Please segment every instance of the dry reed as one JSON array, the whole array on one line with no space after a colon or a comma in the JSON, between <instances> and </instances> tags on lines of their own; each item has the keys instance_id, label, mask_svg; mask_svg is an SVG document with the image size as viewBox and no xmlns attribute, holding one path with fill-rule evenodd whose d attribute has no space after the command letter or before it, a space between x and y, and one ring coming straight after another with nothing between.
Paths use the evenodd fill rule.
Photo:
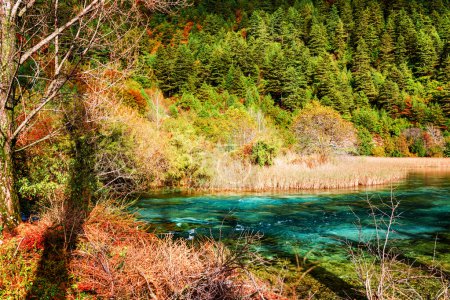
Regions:
<instances>
[{"instance_id":1,"label":"dry reed","mask_svg":"<svg viewBox=\"0 0 450 300\"><path fill-rule=\"evenodd\" d=\"M204 187L211 190L232 191L278 191L301 190L334 189L366 187L391 183L405 178L410 172L428 170L439 170L450 171L450 158L395 158L338 156L326 159L318 156L300 157L291 153L275 158L274 165L267 167L252 166L225 156L217 164L216 173L209 186Z\"/></svg>"},{"instance_id":2,"label":"dry reed","mask_svg":"<svg viewBox=\"0 0 450 300\"><path fill-rule=\"evenodd\" d=\"M266 287L245 268L248 263L253 264L257 258L250 252L248 239L243 241L243 247L232 251L226 248L220 243L210 240L203 241L200 247L196 247L189 241L167 237L161 239L139 228L143 224L136 222L132 216L108 205L97 205L83 226L84 231L71 263L71 272L76 278L78 292L92 293L96 297L122 299L260 299L269 293ZM277 297L271 299L282 299Z\"/></svg>"}]
</instances>

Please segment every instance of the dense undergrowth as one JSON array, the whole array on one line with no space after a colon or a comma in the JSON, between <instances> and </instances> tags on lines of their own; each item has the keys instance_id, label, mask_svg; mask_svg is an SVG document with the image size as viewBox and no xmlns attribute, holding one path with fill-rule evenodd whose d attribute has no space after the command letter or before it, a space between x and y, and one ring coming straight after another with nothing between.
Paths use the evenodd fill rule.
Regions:
<instances>
[{"instance_id":1,"label":"dense undergrowth","mask_svg":"<svg viewBox=\"0 0 450 300\"><path fill-rule=\"evenodd\" d=\"M249 235L240 237L237 244L228 248L219 242L206 239L198 244L170 237L160 238L145 231L145 224L139 222L125 210L109 203L96 206L85 220L76 220L82 223L75 244L71 247L66 243L71 233L50 219L55 216L47 215L36 224L21 224L13 235L3 236L0 248L0 298L5 299L94 299L102 298L133 299L260 299L263 295L267 299L282 299L281 295L274 292L272 287L251 273L251 268L255 268L264 261L249 249L257 237Z\"/></svg>"}]
</instances>

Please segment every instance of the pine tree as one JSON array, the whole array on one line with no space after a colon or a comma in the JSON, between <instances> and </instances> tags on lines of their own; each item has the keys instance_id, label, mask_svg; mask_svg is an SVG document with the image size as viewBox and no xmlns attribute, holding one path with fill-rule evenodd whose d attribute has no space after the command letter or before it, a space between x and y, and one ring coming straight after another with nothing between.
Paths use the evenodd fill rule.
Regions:
<instances>
[{"instance_id":1,"label":"pine tree","mask_svg":"<svg viewBox=\"0 0 450 300\"><path fill-rule=\"evenodd\" d=\"M279 44L271 44L269 47L263 68L263 77L266 83L265 86L265 91L270 94L275 99L281 99L283 92L284 77L286 66L286 62L284 54Z\"/></svg>"},{"instance_id":2,"label":"pine tree","mask_svg":"<svg viewBox=\"0 0 450 300\"><path fill-rule=\"evenodd\" d=\"M442 82L450 82L450 54L445 57L447 58L443 58L440 70L439 69L439 74L438 79Z\"/></svg>"},{"instance_id":3,"label":"pine tree","mask_svg":"<svg viewBox=\"0 0 450 300\"><path fill-rule=\"evenodd\" d=\"M332 65L333 63L328 54L324 54L326 55L321 56L315 72L315 84L317 87L317 94L319 98L332 97L334 93L338 90L335 75L333 71Z\"/></svg>"},{"instance_id":4,"label":"pine tree","mask_svg":"<svg viewBox=\"0 0 450 300\"><path fill-rule=\"evenodd\" d=\"M190 50L186 45L180 45L177 49L173 76L178 90L186 89L187 90L194 91L196 87L196 79L198 78L194 67L195 59L192 52Z\"/></svg>"},{"instance_id":5,"label":"pine tree","mask_svg":"<svg viewBox=\"0 0 450 300\"><path fill-rule=\"evenodd\" d=\"M384 82L384 83L380 89L378 100L378 101L382 106L384 108L391 114L396 112L395 108L400 98L400 91L398 85L394 82L388 79Z\"/></svg>"},{"instance_id":6,"label":"pine tree","mask_svg":"<svg viewBox=\"0 0 450 300\"><path fill-rule=\"evenodd\" d=\"M307 85L305 78L301 75L292 67L288 67L285 72L283 76L285 80L284 82L281 103L282 106L290 110L294 110L299 108L303 108L308 101L306 89Z\"/></svg>"},{"instance_id":7,"label":"pine tree","mask_svg":"<svg viewBox=\"0 0 450 300\"><path fill-rule=\"evenodd\" d=\"M299 74L303 74L307 82L310 82L313 72L313 65L312 60L309 49L301 42L292 43L292 47L288 48L285 52L286 62L288 66L294 67Z\"/></svg>"},{"instance_id":8,"label":"pine tree","mask_svg":"<svg viewBox=\"0 0 450 300\"><path fill-rule=\"evenodd\" d=\"M209 83L215 86L221 85L224 75L228 73L229 67L232 63L231 53L230 53L229 49L225 49L223 45L218 44L213 46L209 59L210 72L210 76L208 79Z\"/></svg>"},{"instance_id":9,"label":"pine tree","mask_svg":"<svg viewBox=\"0 0 450 300\"><path fill-rule=\"evenodd\" d=\"M353 71L355 82L355 86L357 91L363 91L370 100L374 100L377 95L376 89L372 79L370 67L370 58L368 53L368 49L364 39L360 39L358 43L357 49L355 54L353 58Z\"/></svg>"},{"instance_id":10,"label":"pine tree","mask_svg":"<svg viewBox=\"0 0 450 300\"><path fill-rule=\"evenodd\" d=\"M344 54L346 50L347 44L347 34L345 31L343 21L339 20L334 33L333 47L338 57L339 58L343 57Z\"/></svg>"},{"instance_id":11,"label":"pine tree","mask_svg":"<svg viewBox=\"0 0 450 300\"><path fill-rule=\"evenodd\" d=\"M337 27L340 20L339 13L336 5L333 5L330 12L327 15L327 17L325 21L327 31L330 42L331 41L334 39L334 34L336 30L336 26Z\"/></svg>"},{"instance_id":12,"label":"pine tree","mask_svg":"<svg viewBox=\"0 0 450 300\"><path fill-rule=\"evenodd\" d=\"M408 14L405 10L401 10L398 14L396 19L397 25L398 34L404 37L404 41L405 49L407 50L408 56L412 57L416 51L417 37L417 32L414 23Z\"/></svg>"},{"instance_id":13,"label":"pine tree","mask_svg":"<svg viewBox=\"0 0 450 300\"><path fill-rule=\"evenodd\" d=\"M401 91L406 89L406 80L403 73L396 67L398 66L393 65L389 70L387 78L387 80L389 80L395 83L396 83L399 88L400 92Z\"/></svg>"},{"instance_id":14,"label":"pine tree","mask_svg":"<svg viewBox=\"0 0 450 300\"><path fill-rule=\"evenodd\" d=\"M303 39L306 43L308 36L309 32L313 22L314 6L311 1L307 0L305 1L301 1L298 8L299 14L300 12L301 31L303 34Z\"/></svg>"},{"instance_id":15,"label":"pine tree","mask_svg":"<svg viewBox=\"0 0 450 300\"><path fill-rule=\"evenodd\" d=\"M260 39L266 41L270 40L270 33L268 25L265 19L265 13L261 11L255 11L250 19L249 23L250 27L249 30L249 34L255 38L256 39Z\"/></svg>"},{"instance_id":16,"label":"pine tree","mask_svg":"<svg viewBox=\"0 0 450 300\"><path fill-rule=\"evenodd\" d=\"M159 87L164 93L170 96L176 92L178 88L175 78L175 66L176 52L173 47L161 47L158 51L157 60L156 58L154 69L155 75L158 81Z\"/></svg>"},{"instance_id":17,"label":"pine tree","mask_svg":"<svg viewBox=\"0 0 450 300\"><path fill-rule=\"evenodd\" d=\"M417 49L416 58L417 60L415 65L417 73L423 76L425 75L429 75L433 74L435 66L437 65L438 57L434 48L432 40L428 34L421 30L418 34L417 39Z\"/></svg>"},{"instance_id":18,"label":"pine tree","mask_svg":"<svg viewBox=\"0 0 450 300\"><path fill-rule=\"evenodd\" d=\"M228 72L227 73L223 79L223 81L221 85L223 88L231 93L236 95L240 97L243 97L245 93L243 84L242 83L241 78L243 74L241 70L238 66L231 65Z\"/></svg>"},{"instance_id":19,"label":"pine tree","mask_svg":"<svg viewBox=\"0 0 450 300\"><path fill-rule=\"evenodd\" d=\"M391 35L386 31L387 32L384 32L381 38L380 53L379 57L380 59L380 65L382 69L387 69L395 63L395 49Z\"/></svg>"},{"instance_id":20,"label":"pine tree","mask_svg":"<svg viewBox=\"0 0 450 300\"><path fill-rule=\"evenodd\" d=\"M340 15L340 17L344 25L345 30L350 34L353 30L354 26L353 11L351 5L351 1L349 0L338 0L337 4L339 9Z\"/></svg>"},{"instance_id":21,"label":"pine tree","mask_svg":"<svg viewBox=\"0 0 450 300\"><path fill-rule=\"evenodd\" d=\"M399 35L398 39L397 40L395 51L396 59L396 63L399 65L405 63L407 63L409 59L406 45L406 41L403 35Z\"/></svg>"},{"instance_id":22,"label":"pine tree","mask_svg":"<svg viewBox=\"0 0 450 300\"><path fill-rule=\"evenodd\" d=\"M308 43L308 46L310 50L312 55L316 56L320 56L324 52L328 51L329 47L326 30L325 26L321 23L319 23L315 21L312 26Z\"/></svg>"},{"instance_id":23,"label":"pine tree","mask_svg":"<svg viewBox=\"0 0 450 300\"><path fill-rule=\"evenodd\" d=\"M269 33L272 41L277 41L283 43L283 34L282 30L283 26L285 23L285 12L283 8L279 7L270 17L269 24Z\"/></svg>"}]
</instances>

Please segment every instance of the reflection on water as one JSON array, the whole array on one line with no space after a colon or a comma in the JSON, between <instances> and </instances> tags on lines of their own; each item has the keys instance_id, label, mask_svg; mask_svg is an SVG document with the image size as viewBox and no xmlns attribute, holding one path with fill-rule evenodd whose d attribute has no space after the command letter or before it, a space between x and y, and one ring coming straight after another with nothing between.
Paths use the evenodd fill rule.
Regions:
<instances>
[{"instance_id":1,"label":"reflection on water","mask_svg":"<svg viewBox=\"0 0 450 300\"><path fill-rule=\"evenodd\" d=\"M376 191L351 191L347 193L322 192L317 194L275 195L198 195L166 194L140 200L136 206L143 219L152 223L157 232L170 232L191 239L199 235L226 236L247 230L260 232L264 235L260 250L268 256L291 256L295 253L306 255L311 261L319 261L321 266L330 270L338 266L341 270L349 267L345 249L342 245L344 240L358 241L358 229L355 223L358 215L361 219L364 238L374 237L374 230L369 213L367 199L377 206L390 199L392 188L386 187ZM445 269L450 271L450 173L425 173L412 175L404 182L392 187L393 194L400 203L401 218L394 228L395 242L409 258L425 263L431 261L433 257L443 263Z\"/></svg>"}]
</instances>

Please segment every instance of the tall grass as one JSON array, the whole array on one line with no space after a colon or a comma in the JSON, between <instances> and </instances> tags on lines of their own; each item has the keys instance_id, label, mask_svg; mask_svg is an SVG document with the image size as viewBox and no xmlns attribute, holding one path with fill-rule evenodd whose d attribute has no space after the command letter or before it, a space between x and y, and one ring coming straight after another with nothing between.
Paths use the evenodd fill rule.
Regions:
<instances>
[{"instance_id":1,"label":"tall grass","mask_svg":"<svg viewBox=\"0 0 450 300\"><path fill-rule=\"evenodd\" d=\"M410 172L424 170L450 170L450 159L446 158L391 158L369 157L354 157L346 156L327 158L316 156L301 157L290 153L275 159L273 165L268 167L253 166L233 159L226 156L218 160L215 176L207 188L213 190L272 191L277 190L281 191L298 190L329 189L354 188L362 186L372 186L386 184L404 179Z\"/></svg>"}]
</instances>

